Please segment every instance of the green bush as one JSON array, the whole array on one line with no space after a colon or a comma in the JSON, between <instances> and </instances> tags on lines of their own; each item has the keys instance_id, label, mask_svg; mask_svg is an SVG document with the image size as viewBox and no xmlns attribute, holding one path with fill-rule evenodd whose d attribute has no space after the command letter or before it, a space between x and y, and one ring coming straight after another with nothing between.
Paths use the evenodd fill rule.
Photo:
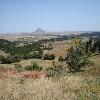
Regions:
<instances>
[{"instance_id":1,"label":"green bush","mask_svg":"<svg viewBox=\"0 0 100 100\"><path fill-rule=\"evenodd\" d=\"M14 56L7 56L6 61L7 64L14 63L15 61L15 60Z\"/></svg>"},{"instance_id":2,"label":"green bush","mask_svg":"<svg viewBox=\"0 0 100 100\"><path fill-rule=\"evenodd\" d=\"M14 56L9 55L5 57L6 56L0 55L0 59L1 63L6 64L8 64L18 62L21 60L21 57L16 55Z\"/></svg>"},{"instance_id":3,"label":"green bush","mask_svg":"<svg viewBox=\"0 0 100 100\"><path fill-rule=\"evenodd\" d=\"M55 55L53 54L45 54L43 57L44 60L54 60L55 59Z\"/></svg>"},{"instance_id":4,"label":"green bush","mask_svg":"<svg viewBox=\"0 0 100 100\"><path fill-rule=\"evenodd\" d=\"M61 55L58 59L59 63L60 62L66 61L65 60Z\"/></svg>"},{"instance_id":5,"label":"green bush","mask_svg":"<svg viewBox=\"0 0 100 100\"><path fill-rule=\"evenodd\" d=\"M46 75L47 77L51 77L61 75L63 69L61 65L54 65L53 67L49 68L46 69L47 74Z\"/></svg>"},{"instance_id":6,"label":"green bush","mask_svg":"<svg viewBox=\"0 0 100 100\"><path fill-rule=\"evenodd\" d=\"M41 59L42 57L43 56L39 53L35 53L35 52L29 55L31 56L29 57L34 58Z\"/></svg>"},{"instance_id":7,"label":"green bush","mask_svg":"<svg viewBox=\"0 0 100 100\"><path fill-rule=\"evenodd\" d=\"M21 58L22 59L20 55L15 55L14 58L14 62L20 62Z\"/></svg>"},{"instance_id":8,"label":"green bush","mask_svg":"<svg viewBox=\"0 0 100 100\"><path fill-rule=\"evenodd\" d=\"M6 61L6 57L5 56L1 54L0 57L0 63L5 63Z\"/></svg>"},{"instance_id":9,"label":"green bush","mask_svg":"<svg viewBox=\"0 0 100 100\"><path fill-rule=\"evenodd\" d=\"M42 69L41 65L40 67L36 62L33 62L32 64L25 67L25 70L30 70L41 71Z\"/></svg>"},{"instance_id":10,"label":"green bush","mask_svg":"<svg viewBox=\"0 0 100 100\"><path fill-rule=\"evenodd\" d=\"M1 63L6 64L14 63L15 61L14 57L10 55L9 55L6 57L2 55L0 55L0 59Z\"/></svg>"},{"instance_id":11,"label":"green bush","mask_svg":"<svg viewBox=\"0 0 100 100\"><path fill-rule=\"evenodd\" d=\"M55 55L54 54L50 54L50 60L54 60L55 59Z\"/></svg>"}]
</instances>

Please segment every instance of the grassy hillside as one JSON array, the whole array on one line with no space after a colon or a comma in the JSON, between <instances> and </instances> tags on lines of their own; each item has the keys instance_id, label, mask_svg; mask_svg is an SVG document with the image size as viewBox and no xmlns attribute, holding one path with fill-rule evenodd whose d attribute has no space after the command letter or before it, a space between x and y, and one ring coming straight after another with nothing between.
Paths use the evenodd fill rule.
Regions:
<instances>
[{"instance_id":1,"label":"grassy hillside","mask_svg":"<svg viewBox=\"0 0 100 100\"><path fill-rule=\"evenodd\" d=\"M75 45L77 41L74 38L73 40L63 41L56 42L52 43L53 49L51 50L47 50L47 52L52 54L52 53L56 55L56 58L53 60L33 59L25 60L20 60L22 61L15 63L20 65L16 66L15 67L14 63L10 64L0 64L0 100L99 100L100 98L100 55L89 57L90 62L84 69L79 71L75 73L69 73L66 62L58 62L58 57L61 56L65 56L67 52L71 45ZM53 67L55 68L55 65L61 65L64 70L60 75L53 77L46 77L47 74L46 73L47 69L49 68L53 69ZM41 67L41 65L43 69L42 71L32 70L25 70L25 66L29 66L34 68L34 66L30 66L32 62L36 62L39 66L37 67ZM59 69L55 69L57 72ZM4 53L2 50L1 53ZM20 69L21 67L21 71Z\"/></svg>"},{"instance_id":2,"label":"grassy hillside","mask_svg":"<svg viewBox=\"0 0 100 100\"><path fill-rule=\"evenodd\" d=\"M91 66L87 66L85 71L74 73L69 73L65 76L62 76L54 78L45 78L42 74L41 78L37 79L33 80L35 79L21 77L17 78L19 77L13 78L15 77L9 77L8 78L9 74L2 74L4 75L3 77L1 73L0 84L0 99L3 100L99 100L100 98L100 63L100 55L92 57L89 59L94 62L93 63Z\"/></svg>"}]
</instances>

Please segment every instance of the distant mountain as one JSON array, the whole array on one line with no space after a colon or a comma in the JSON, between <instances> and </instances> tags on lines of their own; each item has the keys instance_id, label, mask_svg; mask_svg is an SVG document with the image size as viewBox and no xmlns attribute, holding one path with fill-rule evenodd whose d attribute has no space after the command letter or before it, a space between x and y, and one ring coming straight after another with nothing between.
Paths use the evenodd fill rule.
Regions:
<instances>
[{"instance_id":1,"label":"distant mountain","mask_svg":"<svg viewBox=\"0 0 100 100\"><path fill-rule=\"evenodd\" d=\"M39 28L37 29L35 30L37 31L33 32L37 34L38 32L38 34L45 33L47 32L43 30L44 29Z\"/></svg>"}]
</instances>

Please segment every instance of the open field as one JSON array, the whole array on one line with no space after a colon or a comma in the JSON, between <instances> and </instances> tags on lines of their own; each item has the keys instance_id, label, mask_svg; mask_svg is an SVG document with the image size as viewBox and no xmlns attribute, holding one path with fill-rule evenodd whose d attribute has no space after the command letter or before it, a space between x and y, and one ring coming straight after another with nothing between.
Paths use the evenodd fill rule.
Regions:
<instances>
[{"instance_id":1,"label":"open field","mask_svg":"<svg viewBox=\"0 0 100 100\"><path fill-rule=\"evenodd\" d=\"M40 40L45 39L57 38L58 36L57 35L49 34L41 34L43 35L39 34L28 34L28 32L26 36L26 34L20 34L22 33L18 34L15 34L17 35L11 34L6 34L8 35L4 34L6 35L0 35L0 39L4 39L10 41L28 41L32 42Z\"/></svg>"},{"instance_id":2,"label":"open field","mask_svg":"<svg viewBox=\"0 0 100 100\"><path fill-rule=\"evenodd\" d=\"M69 50L70 46L70 41L68 40L64 40L66 41L59 41L52 43L53 49L48 52L52 54L53 54L58 57L61 56L65 56L67 51L68 48Z\"/></svg>"}]
</instances>

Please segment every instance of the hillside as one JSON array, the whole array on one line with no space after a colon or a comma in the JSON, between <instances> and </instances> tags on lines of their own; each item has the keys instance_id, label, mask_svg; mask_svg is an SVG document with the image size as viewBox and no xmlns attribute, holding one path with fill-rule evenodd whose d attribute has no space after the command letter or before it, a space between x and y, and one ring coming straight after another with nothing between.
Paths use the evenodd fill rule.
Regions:
<instances>
[{"instance_id":1,"label":"hillside","mask_svg":"<svg viewBox=\"0 0 100 100\"><path fill-rule=\"evenodd\" d=\"M55 59L51 60L47 60L42 58L21 59L23 60L17 62L6 64L0 64L0 99L3 100L42 100L69 100L99 100L100 98L100 62L100 54L97 54L93 53L93 55L89 56L88 59L88 63L86 66L82 67L80 71L74 72L70 72L69 69L68 65L67 60L62 61L58 61L59 57L61 56L64 58L69 52L71 47L74 46L74 48L78 46L79 50L82 50L81 47L85 45L80 45L80 38L71 38L73 39L59 41L53 42L50 44L53 48L49 50L50 49L45 50L44 48L42 54L44 55L44 52L55 55ZM40 49L41 51L41 44L39 48L38 49L39 44L33 43L33 44L25 46L20 47L20 49L17 49L16 53L29 54L25 51L26 49L28 53L29 52L35 48L35 50ZM7 46L13 44L13 42L10 42L5 40L1 40L3 45L2 46L6 45L7 43ZM84 41L88 44L89 50L94 50L92 46L91 42L91 37L89 41ZM78 54L80 53L76 52L77 56L79 58ZM1 54L5 52L1 50ZM91 49L89 43L91 44ZM36 54L37 50L35 53ZM74 57L75 59L75 54Z\"/></svg>"},{"instance_id":2,"label":"hillside","mask_svg":"<svg viewBox=\"0 0 100 100\"><path fill-rule=\"evenodd\" d=\"M44 77L34 80L35 79L19 78L21 77L14 79L16 78L10 77L9 78L9 74L0 74L0 99L9 100L13 99L22 100L26 100L30 99L41 100L41 96L43 100L56 100L54 99L61 100L67 100L65 99L72 100L80 100L84 98L84 100L99 100L100 98L100 63L100 56L95 56L90 58L91 60L92 62L93 60L94 65L92 66L87 67L85 71L73 74L67 74L67 76L58 77L60 78L56 79L56 78L52 80L52 78L49 79ZM4 75L8 75L8 77L6 76ZM18 74L17 74L15 75L20 75ZM13 72L12 74L14 74Z\"/></svg>"}]
</instances>

